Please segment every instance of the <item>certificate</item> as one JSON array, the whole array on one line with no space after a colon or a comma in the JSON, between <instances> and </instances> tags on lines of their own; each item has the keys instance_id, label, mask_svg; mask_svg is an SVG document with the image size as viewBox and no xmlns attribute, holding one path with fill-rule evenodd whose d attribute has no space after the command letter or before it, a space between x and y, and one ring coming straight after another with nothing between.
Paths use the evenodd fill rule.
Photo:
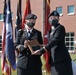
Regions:
<instances>
[{"instance_id":1,"label":"certificate","mask_svg":"<svg viewBox=\"0 0 76 75\"><path fill-rule=\"evenodd\" d=\"M40 45L38 41L37 40L37 39L33 40L28 41L28 48L30 49L31 53L32 53L37 50L40 49Z\"/></svg>"}]
</instances>

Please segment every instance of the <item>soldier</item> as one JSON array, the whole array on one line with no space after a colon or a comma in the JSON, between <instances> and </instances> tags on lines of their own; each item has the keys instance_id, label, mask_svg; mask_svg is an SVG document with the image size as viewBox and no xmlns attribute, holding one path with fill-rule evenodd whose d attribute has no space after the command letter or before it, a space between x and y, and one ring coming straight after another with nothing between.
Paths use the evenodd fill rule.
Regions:
<instances>
[{"instance_id":1,"label":"soldier","mask_svg":"<svg viewBox=\"0 0 76 75\"><path fill-rule=\"evenodd\" d=\"M49 22L53 29L50 29L49 36L48 34L49 38L48 36L49 43L47 45L40 49L35 51L33 54L38 55L44 53L46 51L50 51L51 55L50 59L51 69L51 75L73 75L72 71L71 58L65 45L65 32L66 34L64 26L59 23L59 13L57 11L53 11L49 16L48 19L49 17Z\"/></svg>"},{"instance_id":2,"label":"soldier","mask_svg":"<svg viewBox=\"0 0 76 75\"><path fill-rule=\"evenodd\" d=\"M27 45L28 43L28 39L29 41L32 40L37 39L39 43L39 44L43 44L42 36L40 31L36 30L34 27L36 22L37 16L34 14L28 14L25 19L26 19L26 22L25 27L22 31L22 29L18 31L18 35L17 39L15 43L15 49L18 51L19 50L18 60L17 65L17 75L42 75L42 71L41 67L42 65L40 57L40 55L32 55Z\"/></svg>"}]
</instances>

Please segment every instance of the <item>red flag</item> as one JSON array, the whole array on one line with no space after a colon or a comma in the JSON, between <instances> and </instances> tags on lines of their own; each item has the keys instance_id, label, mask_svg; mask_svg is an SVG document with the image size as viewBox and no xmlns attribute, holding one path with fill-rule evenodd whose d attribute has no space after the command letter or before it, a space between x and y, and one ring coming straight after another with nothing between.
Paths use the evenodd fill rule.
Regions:
<instances>
[{"instance_id":1,"label":"red flag","mask_svg":"<svg viewBox=\"0 0 76 75\"><path fill-rule=\"evenodd\" d=\"M45 36L46 36L48 32L51 27L49 24L48 20L48 16L50 13L50 0L44 0L46 1L45 4L45 20L44 31L44 44L47 44L48 42L46 37ZM44 57L46 65L45 63L45 66L46 70L49 74L51 67L49 63L50 52L46 51L48 52L44 53L43 57Z\"/></svg>"},{"instance_id":2,"label":"red flag","mask_svg":"<svg viewBox=\"0 0 76 75\"><path fill-rule=\"evenodd\" d=\"M22 27L21 27L23 30L24 26L26 14L27 15L31 13L30 1L31 0L26 0L26 2L25 6L26 4L25 9L24 16L22 20Z\"/></svg>"}]
</instances>

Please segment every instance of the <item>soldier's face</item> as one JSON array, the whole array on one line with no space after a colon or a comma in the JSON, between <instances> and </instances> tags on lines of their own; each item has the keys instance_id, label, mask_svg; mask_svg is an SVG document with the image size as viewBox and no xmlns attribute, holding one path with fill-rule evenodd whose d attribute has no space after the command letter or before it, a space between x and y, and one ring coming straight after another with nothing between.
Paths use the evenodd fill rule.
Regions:
<instances>
[{"instance_id":1,"label":"soldier's face","mask_svg":"<svg viewBox=\"0 0 76 75\"><path fill-rule=\"evenodd\" d=\"M28 19L27 21L26 19L26 28L30 29L34 27L36 20L32 19Z\"/></svg>"},{"instance_id":2,"label":"soldier's face","mask_svg":"<svg viewBox=\"0 0 76 75\"><path fill-rule=\"evenodd\" d=\"M49 24L55 27L57 26L55 25L57 25L59 21L59 17L57 16L50 16L49 19Z\"/></svg>"}]
</instances>

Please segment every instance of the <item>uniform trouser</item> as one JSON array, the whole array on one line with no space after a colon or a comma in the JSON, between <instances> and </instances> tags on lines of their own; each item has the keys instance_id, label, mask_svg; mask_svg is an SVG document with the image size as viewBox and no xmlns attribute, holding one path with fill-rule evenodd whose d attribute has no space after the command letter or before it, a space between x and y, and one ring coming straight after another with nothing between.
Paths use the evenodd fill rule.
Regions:
<instances>
[{"instance_id":1,"label":"uniform trouser","mask_svg":"<svg viewBox=\"0 0 76 75\"><path fill-rule=\"evenodd\" d=\"M37 69L27 69L17 68L17 75L42 75L42 71L41 68Z\"/></svg>"},{"instance_id":2,"label":"uniform trouser","mask_svg":"<svg viewBox=\"0 0 76 75\"><path fill-rule=\"evenodd\" d=\"M62 61L60 62L54 63L51 67L51 75L73 75L72 68L71 61Z\"/></svg>"}]
</instances>

